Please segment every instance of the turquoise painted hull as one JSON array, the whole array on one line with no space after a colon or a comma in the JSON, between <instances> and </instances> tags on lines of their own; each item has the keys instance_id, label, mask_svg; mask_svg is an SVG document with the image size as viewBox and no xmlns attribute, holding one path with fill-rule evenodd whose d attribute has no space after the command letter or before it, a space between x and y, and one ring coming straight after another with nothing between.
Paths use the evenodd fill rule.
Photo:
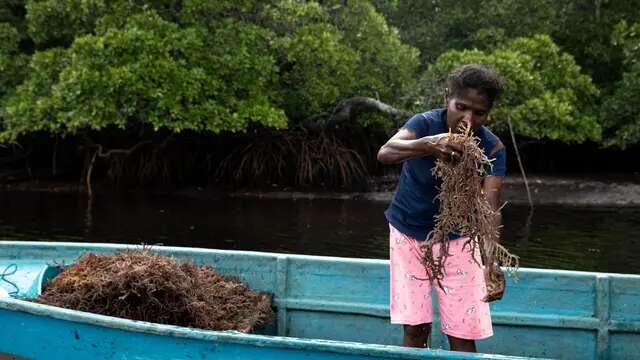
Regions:
<instances>
[{"instance_id":1,"label":"turquoise painted hull","mask_svg":"<svg viewBox=\"0 0 640 360\"><path fill-rule=\"evenodd\" d=\"M388 317L388 261L183 248L155 247L155 251L198 263L212 265L221 273L237 275L252 288L273 293L277 314L276 323L259 335L210 331L132 321L46 306L12 298L0 299L0 322L3 332L0 342L0 352L31 359L367 359L415 359L438 358L453 359L533 357L577 359L613 359L636 358L640 353L640 276L632 275L525 269L520 270L518 283L508 280L506 297L491 305L495 336L478 342L479 354L456 353L437 349L446 347L446 340L437 325L433 327L432 350L419 350L400 347L402 331L399 325L390 325ZM19 288L0 280L0 287L24 297L37 297L41 283L56 274L53 262L69 264L85 252L110 253L126 247L122 245L69 243L0 242L0 272L15 263L17 272L4 277Z\"/></svg>"}]
</instances>

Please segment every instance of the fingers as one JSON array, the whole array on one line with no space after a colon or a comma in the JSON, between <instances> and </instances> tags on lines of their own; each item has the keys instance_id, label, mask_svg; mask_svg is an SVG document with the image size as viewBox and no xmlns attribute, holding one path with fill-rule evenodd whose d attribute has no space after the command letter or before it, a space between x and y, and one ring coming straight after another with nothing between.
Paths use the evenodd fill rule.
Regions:
<instances>
[{"instance_id":1,"label":"fingers","mask_svg":"<svg viewBox=\"0 0 640 360\"><path fill-rule=\"evenodd\" d=\"M431 136L431 137L435 142L437 144L443 143L447 141L448 141L450 134L448 133L442 133L440 134L439 134Z\"/></svg>"},{"instance_id":2,"label":"fingers","mask_svg":"<svg viewBox=\"0 0 640 360\"><path fill-rule=\"evenodd\" d=\"M483 297L482 301L489 302L502 299L505 290L506 284L504 274L500 268L496 267L489 266L484 269L487 294Z\"/></svg>"},{"instance_id":3,"label":"fingers","mask_svg":"<svg viewBox=\"0 0 640 360\"><path fill-rule=\"evenodd\" d=\"M460 144L455 143L451 142L449 142L448 141L447 146L453 150L462 153L464 149L462 145Z\"/></svg>"},{"instance_id":4,"label":"fingers","mask_svg":"<svg viewBox=\"0 0 640 360\"><path fill-rule=\"evenodd\" d=\"M503 293L494 293L492 294L488 294L481 300L484 302L492 302L497 300L501 300L503 296Z\"/></svg>"},{"instance_id":5,"label":"fingers","mask_svg":"<svg viewBox=\"0 0 640 360\"><path fill-rule=\"evenodd\" d=\"M460 147L456 145L450 143L449 143L444 144L440 149L440 156L438 156L444 160L457 160L461 158L461 156L462 152Z\"/></svg>"},{"instance_id":6,"label":"fingers","mask_svg":"<svg viewBox=\"0 0 640 360\"><path fill-rule=\"evenodd\" d=\"M450 160L455 161L459 160L461 158L462 152L449 147L447 150L447 154Z\"/></svg>"},{"instance_id":7,"label":"fingers","mask_svg":"<svg viewBox=\"0 0 640 360\"><path fill-rule=\"evenodd\" d=\"M447 160L458 160L462 157L463 149L461 145L449 142L446 142L443 147L442 152L444 156L443 157Z\"/></svg>"},{"instance_id":8,"label":"fingers","mask_svg":"<svg viewBox=\"0 0 640 360\"><path fill-rule=\"evenodd\" d=\"M493 289L487 289L487 294L483 297L482 301L485 302L489 302L502 299L502 298L504 294L504 288L503 286L499 286Z\"/></svg>"},{"instance_id":9,"label":"fingers","mask_svg":"<svg viewBox=\"0 0 640 360\"><path fill-rule=\"evenodd\" d=\"M440 159L446 161L456 161L461 159L464 149L462 145L451 142L450 138L448 133L435 135L430 137L430 141L435 144L437 149L436 156Z\"/></svg>"}]
</instances>

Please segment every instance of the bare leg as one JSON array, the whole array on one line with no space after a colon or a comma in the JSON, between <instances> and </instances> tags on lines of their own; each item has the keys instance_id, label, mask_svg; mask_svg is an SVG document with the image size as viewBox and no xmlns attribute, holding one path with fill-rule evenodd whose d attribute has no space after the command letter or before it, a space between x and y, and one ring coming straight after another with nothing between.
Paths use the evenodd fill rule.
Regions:
<instances>
[{"instance_id":1,"label":"bare leg","mask_svg":"<svg viewBox=\"0 0 640 360\"><path fill-rule=\"evenodd\" d=\"M475 340L470 340L457 338L449 335L448 338L449 339L450 349L453 351L472 352L476 352Z\"/></svg>"},{"instance_id":2,"label":"bare leg","mask_svg":"<svg viewBox=\"0 0 640 360\"><path fill-rule=\"evenodd\" d=\"M403 345L409 347L415 347L422 348L426 347L427 340L429 336L431 327L430 323L426 324L412 325L404 325L404 338Z\"/></svg>"}]
</instances>

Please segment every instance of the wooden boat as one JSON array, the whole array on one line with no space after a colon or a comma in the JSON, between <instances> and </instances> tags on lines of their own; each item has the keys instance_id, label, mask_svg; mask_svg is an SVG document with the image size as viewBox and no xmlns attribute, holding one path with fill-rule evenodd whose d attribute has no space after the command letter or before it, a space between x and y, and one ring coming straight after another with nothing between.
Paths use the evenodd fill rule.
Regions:
<instances>
[{"instance_id":1,"label":"wooden boat","mask_svg":"<svg viewBox=\"0 0 640 360\"><path fill-rule=\"evenodd\" d=\"M446 351L446 340L437 325L433 326L432 350L400 348L402 332L400 326L390 324L388 317L388 262L383 260L358 259L154 246L154 251L199 264L210 264L223 273L237 275L252 288L273 293L278 320L261 334L209 331L128 320L58 308L21 300L37 296L45 282L59 272L55 262L69 264L86 252L109 253L129 247L125 245L102 244L0 241L0 286L15 296L0 298L0 358L55 359L386 359L472 359L481 358L508 359L516 357L583 359L618 359L640 357L640 276L551 270L520 269L518 282L508 281L504 300L491 304L495 336L477 343L480 355Z\"/></svg>"}]
</instances>

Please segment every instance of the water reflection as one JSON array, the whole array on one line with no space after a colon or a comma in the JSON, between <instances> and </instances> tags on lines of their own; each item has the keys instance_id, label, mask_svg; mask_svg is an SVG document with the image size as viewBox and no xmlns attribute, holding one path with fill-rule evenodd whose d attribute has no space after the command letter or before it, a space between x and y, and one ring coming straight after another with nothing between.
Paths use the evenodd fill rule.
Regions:
<instances>
[{"instance_id":1,"label":"water reflection","mask_svg":"<svg viewBox=\"0 0 640 360\"><path fill-rule=\"evenodd\" d=\"M370 258L388 258L387 232L388 228L383 215L386 203L358 200L275 200L243 199L197 200L173 197L111 196L97 196L90 205L85 197L69 194L9 192L0 194L0 238L4 239L163 244L167 245L280 252ZM633 236L640 228L640 208L604 208L536 207L535 213L530 214L528 207L507 205L503 211L503 242L514 252L522 257L522 266L594 271L640 273L640 240Z\"/></svg>"}]
</instances>

